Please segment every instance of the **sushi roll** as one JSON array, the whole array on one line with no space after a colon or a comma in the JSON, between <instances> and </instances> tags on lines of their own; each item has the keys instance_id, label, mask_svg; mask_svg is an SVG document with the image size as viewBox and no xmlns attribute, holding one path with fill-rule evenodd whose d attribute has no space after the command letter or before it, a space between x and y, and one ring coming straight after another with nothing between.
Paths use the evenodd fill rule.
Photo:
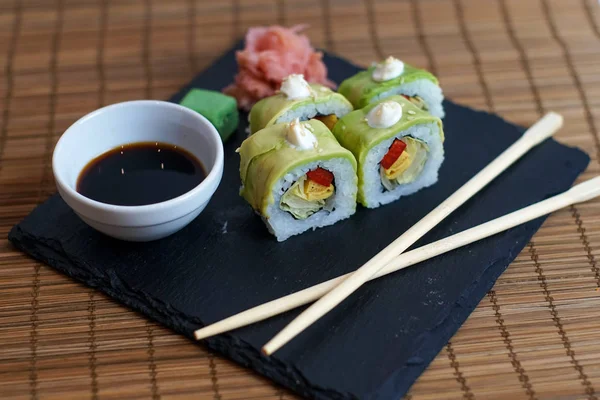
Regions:
<instances>
[{"instance_id":1,"label":"sushi roll","mask_svg":"<svg viewBox=\"0 0 600 400\"><path fill-rule=\"evenodd\" d=\"M331 132L323 123L317 120L302 122L297 118L291 122L272 125L253 134L244 141L239 149L240 159L241 195L262 218L271 233L280 241L310 229L331 225L354 214L356 207L357 181L356 172L356 162L351 152L340 146Z\"/></svg>"},{"instance_id":2,"label":"sushi roll","mask_svg":"<svg viewBox=\"0 0 600 400\"><path fill-rule=\"evenodd\" d=\"M443 101L444 97L436 77L427 71L413 67L393 57L389 57L383 62L375 64L368 69L360 72L342 82L338 91L348 99L356 109L362 108L371 103L375 102L392 95L403 95L420 108L439 118L444 118Z\"/></svg>"},{"instance_id":3,"label":"sushi roll","mask_svg":"<svg viewBox=\"0 0 600 400\"><path fill-rule=\"evenodd\" d=\"M262 99L253 106L249 114L250 132L254 133L266 127L277 123L290 122L297 118L302 121L314 118L321 120L331 130L339 118L353 110L352 105L345 97L320 84L308 84L301 74L293 74L285 78L281 85L279 92L275 95Z\"/></svg>"},{"instance_id":4,"label":"sushi roll","mask_svg":"<svg viewBox=\"0 0 600 400\"><path fill-rule=\"evenodd\" d=\"M367 208L375 208L416 192L437 182L439 169L444 159L444 151L443 147L444 135L441 120L424 111L402 96L394 95L347 114L337 123L333 132L341 145L353 152L358 164L358 201Z\"/></svg>"}]
</instances>

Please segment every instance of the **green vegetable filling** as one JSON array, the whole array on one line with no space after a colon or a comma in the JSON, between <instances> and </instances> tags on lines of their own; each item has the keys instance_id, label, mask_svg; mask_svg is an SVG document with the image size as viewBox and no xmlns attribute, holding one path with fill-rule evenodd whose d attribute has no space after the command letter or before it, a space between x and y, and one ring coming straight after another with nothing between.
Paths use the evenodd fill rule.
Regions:
<instances>
[{"instance_id":1,"label":"green vegetable filling","mask_svg":"<svg viewBox=\"0 0 600 400\"><path fill-rule=\"evenodd\" d=\"M380 175L382 184L386 190L391 191L400 185L410 183L416 180L422 172L428 157L429 151L429 147L424 141L408 136L401 138L401 140L406 143L406 148L390 168L385 169L383 166L380 166Z\"/></svg>"},{"instance_id":2,"label":"green vegetable filling","mask_svg":"<svg viewBox=\"0 0 600 400\"><path fill-rule=\"evenodd\" d=\"M327 187L310 182L305 174L293 184L282 196L280 202L280 208L284 211L289 212L295 219L302 220L306 219L317 212L323 209L329 211L333 211L330 207L332 202L328 200L333 199L334 189L333 184Z\"/></svg>"},{"instance_id":3,"label":"green vegetable filling","mask_svg":"<svg viewBox=\"0 0 600 400\"><path fill-rule=\"evenodd\" d=\"M424 111L429 111L429 109L425 101L419 96L415 95L416 96L408 97L407 95L407 99L416 106L420 109Z\"/></svg>"}]
</instances>

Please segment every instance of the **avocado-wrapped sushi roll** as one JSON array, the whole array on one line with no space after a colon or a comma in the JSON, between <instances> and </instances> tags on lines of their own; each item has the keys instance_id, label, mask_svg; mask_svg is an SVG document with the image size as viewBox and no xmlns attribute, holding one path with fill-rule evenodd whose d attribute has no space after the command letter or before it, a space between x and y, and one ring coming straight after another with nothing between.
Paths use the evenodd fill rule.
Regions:
<instances>
[{"instance_id":1,"label":"avocado-wrapped sushi roll","mask_svg":"<svg viewBox=\"0 0 600 400\"><path fill-rule=\"evenodd\" d=\"M280 241L310 229L331 225L354 214L356 207L357 181L356 172L356 162L351 152L340 146L331 132L323 123L317 120L302 122L297 119L291 122L272 125L248 137L242 144L239 150L240 158L240 175L242 183L240 193L245 199L262 218L269 230Z\"/></svg>"},{"instance_id":2,"label":"avocado-wrapped sushi roll","mask_svg":"<svg viewBox=\"0 0 600 400\"><path fill-rule=\"evenodd\" d=\"M438 171L444 159L443 139L444 135L441 120L424 111L402 96L394 95L347 114L336 125L333 132L341 145L353 152L358 164L358 178L359 182L358 201L369 209L392 202L403 196L409 195L436 182L438 177Z\"/></svg>"},{"instance_id":3,"label":"avocado-wrapped sushi roll","mask_svg":"<svg viewBox=\"0 0 600 400\"><path fill-rule=\"evenodd\" d=\"M338 91L348 99L356 109L362 108L371 103L393 95L402 95L419 107L436 117L443 118L444 112L442 104L444 97L437 78L426 70L415 68L393 57L388 57L387 59L368 68L343 81L340 85Z\"/></svg>"},{"instance_id":4,"label":"avocado-wrapped sushi roll","mask_svg":"<svg viewBox=\"0 0 600 400\"><path fill-rule=\"evenodd\" d=\"M308 84L301 74L293 74L285 78L278 93L272 96L262 99L253 106L249 114L250 132L254 133L272 124L290 122L297 118L302 121L314 118L321 120L331 130L339 118L351 111L353 107L345 97L320 84Z\"/></svg>"}]
</instances>

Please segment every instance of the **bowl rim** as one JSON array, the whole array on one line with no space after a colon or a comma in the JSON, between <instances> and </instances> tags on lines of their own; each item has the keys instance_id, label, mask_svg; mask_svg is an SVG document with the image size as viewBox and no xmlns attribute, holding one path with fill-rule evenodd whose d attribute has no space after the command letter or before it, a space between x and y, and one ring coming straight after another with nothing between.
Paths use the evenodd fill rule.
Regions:
<instances>
[{"instance_id":1,"label":"bowl rim","mask_svg":"<svg viewBox=\"0 0 600 400\"><path fill-rule=\"evenodd\" d=\"M133 100L113 104L100 108L83 116L68 127L58 140L53 152L52 163L52 169L57 184L73 200L85 206L101 211L120 214L158 212L175 209L206 190L210 190L214 186L215 191L222 174L224 159L224 150L220 135L212 123L206 118L197 112L175 103L159 100ZM58 167L58 152L68 139L69 132L84 123L102 113L109 112L115 109L134 106L154 106L170 108L187 114L193 118L199 119L207 129L205 130L213 143L216 154L215 160L205 179L192 189L176 197L162 202L144 205L131 206L117 205L96 201L80 194L71 185L67 184Z\"/></svg>"}]
</instances>

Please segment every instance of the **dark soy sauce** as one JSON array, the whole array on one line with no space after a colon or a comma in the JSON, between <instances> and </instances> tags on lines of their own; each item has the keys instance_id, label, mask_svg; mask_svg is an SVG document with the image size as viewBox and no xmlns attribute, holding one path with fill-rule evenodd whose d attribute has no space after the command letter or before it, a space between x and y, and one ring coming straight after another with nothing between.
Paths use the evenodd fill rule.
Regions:
<instances>
[{"instance_id":1,"label":"dark soy sauce","mask_svg":"<svg viewBox=\"0 0 600 400\"><path fill-rule=\"evenodd\" d=\"M205 179L206 173L200 161L188 152L174 145L157 142L141 142L121 146L105 153L90 161L82 171L79 176L76 187L77 192L93 200L114 205L133 206L153 204L169 200L188 192Z\"/></svg>"}]
</instances>

